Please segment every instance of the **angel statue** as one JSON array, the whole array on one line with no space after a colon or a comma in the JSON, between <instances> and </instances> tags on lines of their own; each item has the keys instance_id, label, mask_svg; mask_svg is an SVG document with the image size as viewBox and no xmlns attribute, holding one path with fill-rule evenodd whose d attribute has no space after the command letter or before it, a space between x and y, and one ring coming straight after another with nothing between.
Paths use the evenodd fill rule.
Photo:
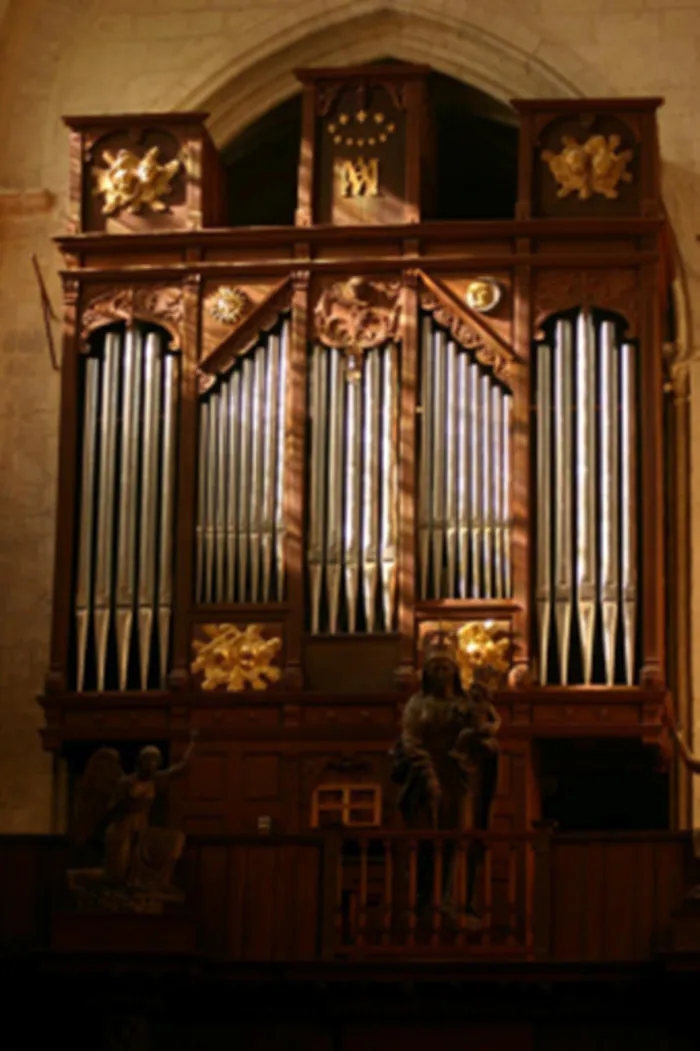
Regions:
<instances>
[{"instance_id":1,"label":"angel statue","mask_svg":"<svg viewBox=\"0 0 700 1051\"><path fill-rule=\"evenodd\" d=\"M184 848L185 835L177 830L151 827L149 821L150 811L157 794L166 790L172 779L182 774L187 767L195 745L196 732L192 732L189 746L182 760L164 769L162 753L156 746L147 746L139 752L134 772L126 775L121 767L119 754L114 748L102 747L91 756L79 788L73 837L78 846L86 846L97 836L103 843L103 865L95 869L73 869L68 872L69 889L75 894L77 904L96 908L100 911L160 912L166 900L181 900L181 896L171 885L173 869Z\"/></svg>"},{"instance_id":2,"label":"angel statue","mask_svg":"<svg viewBox=\"0 0 700 1051\"><path fill-rule=\"evenodd\" d=\"M487 830L496 783L498 766L498 748L496 740L500 720L490 699L490 692L473 676L466 690L460 670L456 638L451 632L440 630L429 633L424 642L424 661L421 689L410 698L404 710L401 736L392 753L394 763L393 780L401 785L399 807L409 828L460 832L465 829L467 796L471 792L474 803L474 828ZM431 903L433 891L433 844L425 839L419 846L417 872L417 912L424 912ZM452 894L455 854L455 841L445 843L443 860L442 912L451 918L455 916ZM469 926L478 926L480 920L474 906L475 877L481 853L479 843L470 846L467 877L466 912Z\"/></svg>"}]
</instances>

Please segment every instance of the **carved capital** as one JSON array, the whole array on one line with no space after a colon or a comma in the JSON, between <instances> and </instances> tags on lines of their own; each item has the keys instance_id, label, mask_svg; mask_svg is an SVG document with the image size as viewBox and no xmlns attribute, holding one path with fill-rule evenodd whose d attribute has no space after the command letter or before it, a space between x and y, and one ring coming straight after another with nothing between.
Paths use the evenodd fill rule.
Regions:
<instances>
[{"instance_id":1,"label":"carved capital","mask_svg":"<svg viewBox=\"0 0 700 1051\"><path fill-rule=\"evenodd\" d=\"M124 321L128 324L140 320L157 324L167 329L171 333L173 349L180 349L183 314L183 297L182 288L178 286L155 286L151 285L113 289L109 292L100 294L88 302L82 315L81 342L85 350L91 333L98 328L115 322Z\"/></svg>"}]
</instances>

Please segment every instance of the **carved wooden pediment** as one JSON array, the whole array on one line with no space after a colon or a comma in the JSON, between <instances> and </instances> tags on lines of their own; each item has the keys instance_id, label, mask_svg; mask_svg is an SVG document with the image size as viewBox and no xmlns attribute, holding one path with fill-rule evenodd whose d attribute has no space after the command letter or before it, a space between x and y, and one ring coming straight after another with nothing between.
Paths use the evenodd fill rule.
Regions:
<instances>
[{"instance_id":1,"label":"carved wooden pediment","mask_svg":"<svg viewBox=\"0 0 700 1051\"><path fill-rule=\"evenodd\" d=\"M183 314L183 294L180 286L162 285L146 285L116 288L100 293L88 301L82 313L81 332L81 342L83 349L87 351L90 335L98 328L121 321L129 323L139 320L160 325L169 331L172 337L172 349L180 349Z\"/></svg>"},{"instance_id":2,"label":"carved wooden pediment","mask_svg":"<svg viewBox=\"0 0 700 1051\"><path fill-rule=\"evenodd\" d=\"M436 322L448 330L457 342L470 351L483 366L492 369L495 377L507 384L512 378L512 368L519 360L511 347L495 332L486 323L479 314L460 302L451 290L423 272L419 270L419 301L422 309L432 314Z\"/></svg>"},{"instance_id":3,"label":"carved wooden pediment","mask_svg":"<svg viewBox=\"0 0 700 1051\"><path fill-rule=\"evenodd\" d=\"M200 393L205 393L216 381L219 376L228 371L236 359L247 353L258 340L260 332L272 329L279 319L280 314L289 308L291 299L292 279L286 279L279 284L254 307L247 294L242 302L242 309L238 317L232 322L233 327L230 335L205 357L201 361L198 370L198 385Z\"/></svg>"}]
</instances>

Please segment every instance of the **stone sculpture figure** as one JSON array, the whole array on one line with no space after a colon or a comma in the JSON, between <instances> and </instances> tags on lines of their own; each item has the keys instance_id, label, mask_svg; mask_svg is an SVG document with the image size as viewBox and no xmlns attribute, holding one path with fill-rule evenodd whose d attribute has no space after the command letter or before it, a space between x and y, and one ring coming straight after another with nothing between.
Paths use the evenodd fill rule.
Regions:
<instances>
[{"instance_id":1,"label":"stone sculpture figure","mask_svg":"<svg viewBox=\"0 0 700 1051\"><path fill-rule=\"evenodd\" d=\"M182 761L162 770L163 756L156 746L147 746L140 751L134 773L124 774L117 750L104 747L97 750L89 760L79 789L73 837L77 846L84 846L97 836L103 843L103 865L94 869L73 869L68 872L68 884L78 909L93 908L99 911L161 912L166 900L180 900L181 896L172 886L173 869L184 848L185 836L178 830L152 827L149 822L151 809L157 794L166 790L172 779L185 771L195 744L194 735Z\"/></svg>"}]
</instances>

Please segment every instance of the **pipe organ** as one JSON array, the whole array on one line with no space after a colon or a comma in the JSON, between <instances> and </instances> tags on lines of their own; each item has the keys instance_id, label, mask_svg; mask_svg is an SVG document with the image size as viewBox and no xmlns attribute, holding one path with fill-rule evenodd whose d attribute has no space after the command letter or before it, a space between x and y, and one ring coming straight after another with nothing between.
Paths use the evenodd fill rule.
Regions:
<instances>
[{"instance_id":1,"label":"pipe organ","mask_svg":"<svg viewBox=\"0 0 700 1051\"><path fill-rule=\"evenodd\" d=\"M637 348L622 337L620 321L597 311L579 310L548 322L548 338L535 345L537 498L536 591L541 682L576 683L635 684L638 673L639 576L637 554L639 550Z\"/></svg>"},{"instance_id":2,"label":"pipe organ","mask_svg":"<svg viewBox=\"0 0 700 1051\"><path fill-rule=\"evenodd\" d=\"M199 402L198 499L196 534L196 602L208 604L263 603L282 600L284 593L284 504L285 389L289 338L289 321L285 317L271 332L262 334L254 347L221 376Z\"/></svg>"},{"instance_id":3,"label":"pipe organ","mask_svg":"<svg viewBox=\"0 0 700 1051\"><path fill-rule=\"evenodd\" d=\"M177 444L176 429L179 377L179 357L168 349L167 333L153 326L136 324L111 328L97 334L82 362L83 411L81 437L82 446L74 607L75 627L75 690L140 689L163 685L168 671L173 597L173 516Z\"/></svg>"},{"instance_id":4,"label":"pipe organ","mask_svg":"<svg viewBox=\"0 0 700 1051\"><path fill-rule=\"evenodd\" d=\"M307 804L320 781L351 779L384 786L384 822L396 821L387 757L405 699L420 683L423 635L438 626L494 621L510 640L508 681L499 695L503 771L494 810L501 832L524 830L539 813L536 752L540 737L630 737L658 745L667 704L663 527L661 318L667 275L658 173L655 100L536 100L513 103L520 129L517 198L511 220L433 220L427 70L394 64L346 70L305 70L298 206L294 225L227 229L221 164L200 113L72 118L71 231L58 241L65 258L61 437L51 661L43 697L46 747L58 749L74 740L168 740L176 753L193 726L201 730L202 752L177 802L186 831L255 832L260 815L282 832L308 829ZM135 197L120 176L123 153L134 180L156 178Z\"/></svg>"}]
</instances>

